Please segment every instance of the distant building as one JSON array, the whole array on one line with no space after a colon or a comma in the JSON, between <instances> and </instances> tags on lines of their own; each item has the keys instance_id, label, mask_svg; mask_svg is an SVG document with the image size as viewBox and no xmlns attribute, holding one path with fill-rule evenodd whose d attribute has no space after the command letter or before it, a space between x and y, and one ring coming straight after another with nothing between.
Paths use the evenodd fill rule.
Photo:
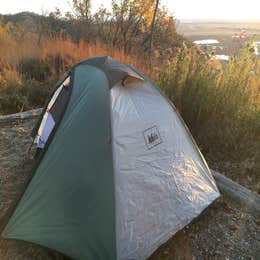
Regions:
<instances>
[{"instance_id":1,"label":"distant building","mask_svg":"<svg viewBox=\"0 0 260 260\"><path fill-rule=\"evenodd\" d=\"M258 56L259 54L260 56L260 41L256 42L253 43L254 54Z\"/></svg>"},{"instance_id":2,"label":"distant building","mask_svg":"<svg viewBox=\"0 0 260 260\"><path fill-rule=\"evenodd\" d=\"M222 54L223 47L221 46L219 41L215 39L205 39L201 40L196 40L192 42L199 47L201 51L205 52L207 54L211 55L213 51L215 53L217 52L218 54Z\"/></svg>"}]
</instances>

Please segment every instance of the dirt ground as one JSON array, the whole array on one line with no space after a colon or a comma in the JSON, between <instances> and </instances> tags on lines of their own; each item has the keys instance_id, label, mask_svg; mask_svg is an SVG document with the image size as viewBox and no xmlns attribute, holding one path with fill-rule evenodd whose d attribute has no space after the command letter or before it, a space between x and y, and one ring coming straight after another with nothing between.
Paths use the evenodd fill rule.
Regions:
<instances>
[{"instance_id":1,"label":"dirt ground","mask_svg":"<svg viewBox=\"0 0 260 260\"><path fill-rule=\"evenodd\" d=\"M216 201L188 226L174 236L165 244L160 247L150 258L150 260L162 259L165 260L175 259L186 260L215 259L234 260L244 259L255 260L260 259L260 216L255 214L249 214L241 206L223 196ZM29 135L35 120L22 120L9 123L0 123L0 228L7 218L6 214L17 200L24 184L32 167L31 161L27 159L27 152L31 142ZM0 239L0 260L31 260L36 259L40 260L59 259L67 259L58 253L48 249L26 242L21 241Z\"/></svg>"}]
</instances>

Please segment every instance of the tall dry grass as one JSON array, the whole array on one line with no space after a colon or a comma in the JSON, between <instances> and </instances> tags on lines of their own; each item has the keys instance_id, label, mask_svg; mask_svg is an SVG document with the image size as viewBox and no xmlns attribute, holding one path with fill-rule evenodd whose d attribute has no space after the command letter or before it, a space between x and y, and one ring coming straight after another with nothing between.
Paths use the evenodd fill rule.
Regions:
<instances>
[{"instance_id":1,"label":"tall dry grass","mask_svg":"<svg viewBox=\"0 0 260 260\"><path fill-rule=\"evenodd\" d=\"M227 64L220 64L218 60L209 59L204 56L195 48L182 48L175 56L172 60L161 69L158 83L161 88L171 100L175 103L184 119L188 125L193 135L208 158L213 161L232 161L241 162L249 159L254 162L253 170L256 175L260 168L260 62L246 48L241 56L231 59Z\"/></svg>"},{"instance_id":2,"label":"tall dry grass","mask_svg":"<svg viewBox=\"0 0 260 260\"><path fill-rule=\"evenodd\" d=\"M79 61L88 57L95 56L107 55L132 64L140 69L149 75L152 75L152 70L146 65L145 60L133 55L131 56L125 55L123 51L119 50L97 43L88 43L81 41L77 44L69 38L59 37L54 38L44 37L40 37L21 28L17 28L11 24L4 25L0 24L0 114L10 113L29 109L40 106L51 91L57 80L62 74Z\"/></svg>"},{"instance_id":3,"label":"tall dry grass","mask_svg":"<svg viewBox=\"0 0 260 260\"><path fill-rule=\"evenodd\" d=\"M78 45L70 39L61 37L51 38L42 37L39 43L39 36L26 31L16 30L11 24L4 26L0 24L0 114L21 111L41 106L53 87L57 79L68 69L73 65L83 59L91 56L108 55L133 65L155 80L168 97L174 102L203 151L211 161L219 162L224 160L243 161L249 158L254 162L254 171L255 175L260 169L260 61L255 59L246 49L241 56L234 58L224 65L215 60L210 60L204 56L195 48L184 47L169 55L169 60L161 60L160 55L154 61L154 66L150 66L150 62L142 55L125 55L123 51L105 46L100 43L87 43L80 41Z\"/></svg>"},{"instance_id":4,"label":"tall dry grass","mask_svg":"<svg viewBox=\"0 0 260 260\"><path fill-rule=\"evenodd\" d=\"M54 38L46 37L41 37L41 41L39 43L39 36L26 31L21 35L18 33L12 33L15 27L10 24L4 25L6 26L0 24L0 61L4 68L17 68L22 61L26 59L37 59L43 62L49 59L54 63L55 57L61 57L64 64L61 64L61 68L64 73L68 66L73 65L83 59L89 57L93 56L106 55L111 56L120 60L128 62L142 69L146 72L149 70L147 64L143 59L137 58L137 55L128 56L121 50L109 47L97 42L98 43L87 43L82 40L77 44L68 37L58 37ZM53 63L51 66L55 66Z\"/></svg>"}]
</instances>

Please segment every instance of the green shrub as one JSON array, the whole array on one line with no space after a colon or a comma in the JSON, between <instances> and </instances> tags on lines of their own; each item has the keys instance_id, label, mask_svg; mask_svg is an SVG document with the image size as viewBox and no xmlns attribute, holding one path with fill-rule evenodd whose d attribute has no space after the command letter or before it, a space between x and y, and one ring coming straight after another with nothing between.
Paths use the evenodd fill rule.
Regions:
<instances>
[{"instance_id":1,"label":"green shrub","mask_svg":"<svg viewBox=\"0 0 260 260\"><path fill-rule=\"evenodd\" d=\"M234 160L239 161L249 157L259 156L260 146L259 133L260 111L260 91L259 64L246 52L239 57L231 60L225 65L221 67L217 60L210 60L206 57L198 52L196 48L185 48L177 52L175 56L161 71L158 81L159 86L174 103L176 105L191 131L193 135L203 150L206 155L216 161L227 160Z\"/></svg>"},{"instance_id":2,"label":"green shrub","mask_svg":"<svg viewBox=\"0 0 260 260\"><path fill-rule=\"evenodd\" d=\"M29 106L31 108L37 108L43 106L44 102L45 104L46 99L50 94L53 88L54 83L52 82L54 81L46 82L41 82L34 80L28 80L30 81L26 81L23 85L23 94L26 98Z\"/></svg>"},{"instance_id":3,"label":"green shrub","mask_svg":"<svg viewBox=\"0 0 260 260\"><path fill-rule=\"evenodd\" d=\"M39 81L44 81L48 79L51 75L51 66L50 62L47 61L49 60L41 60L37 58L26 58L22 60L21 60L18 67L19 68L19 72L28 80L33 79Z\"/></svg>"},{"instance_id":4,"label":"green shrub","mask_svg":"<svg viewBox=\"0 0 260 260\"><path fill-rule=\"evenodd\" d=\"M19 84L10 84L6 83L4 86L0 86L0 114L16 113L16 112L25 110L28 106L26 97L22 95L22 86Z\"/></svg>"},{"instance_id":5,"label":"green shrub","mask_svg":"<svg viewBox=\"0 0 260 260\"><path fill-rule=\"evenodd\" d=\"M29 80L22 83L17 82L16 84L9 82L5 82L2 85L0 80L0 114L16 113L16 112L28 110L34 108L42 107L53 88L53 82L48 83L44 83L34 80Z\"/></svg>"}]
</instances>

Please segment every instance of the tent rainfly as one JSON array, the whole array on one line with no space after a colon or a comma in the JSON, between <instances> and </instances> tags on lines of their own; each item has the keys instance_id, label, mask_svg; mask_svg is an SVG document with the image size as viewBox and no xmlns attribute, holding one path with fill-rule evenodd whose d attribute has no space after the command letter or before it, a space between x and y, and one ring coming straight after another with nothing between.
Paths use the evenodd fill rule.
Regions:
<instances>
[{"instance_id":1,"label":"tent rainfly","mask_svg":"<svg viewBox=\"0 0 260 260\"><path fill-rule=\"evenodd\" d=\"M63 78L57 86L52 96L48 101L36 129L34 142L38 150L38 164L32 177L2 233L3 238L26 240L53 249L75 259L105 259L146 259L162 244L196 217L219 196L219 192L208 167L204 159L180 116L174 107L151 81L139 71L131 66L106 56L86 59L74 66Z\"/></svg>"}]
</instances>

